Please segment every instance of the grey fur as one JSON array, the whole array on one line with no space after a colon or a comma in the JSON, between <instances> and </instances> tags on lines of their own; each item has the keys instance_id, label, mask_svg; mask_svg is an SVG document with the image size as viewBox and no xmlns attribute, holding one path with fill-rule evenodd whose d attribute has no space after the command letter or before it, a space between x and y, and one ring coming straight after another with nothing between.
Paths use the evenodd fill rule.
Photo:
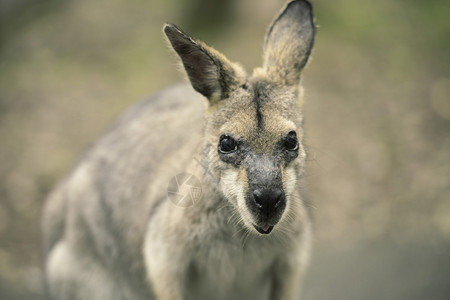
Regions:
<instances>
[{"instance_id":1,"label":"grey fur","mask_svg":"<svg viewBox=\"0 0 450 300\"><path fill-rule=\"evenodd\" d=\"M116 122L51 194L46 204L42 221L44 234L45 268L48 289L52 298L65 300L82 299L165 299L170 300L193 299L295 299L307 261L310 232L310 221L302 193L305 153L302 141L301 91L298 82L301 70L311 50L314 34L311 5L305 1L292 1L274 22L266 38L264 66L248 76L239 65L230 62L215 50L191 38L172 25L166 25L165 30L169 40L181 58L196 92L188 85L178 85L159 93L134 107ZM167 185L172 177L184 171L193 174L202 181L202 198L191 207L178 207L167 199ZM283 190L285 205L278 209L275 217L265 218L252 204L253 189L274 186ZM218 155L219 138L225 134L231 135L240 143L235 152ZM296 131L300 146L295 152L284 149L284 140L289 131ZM187 48L207 57L198 71L196 61L182 50ZM260 234L255 226L274 225L271 234ZM271 41L275 32L282 32L291 38ZM206 118L203 113L205 105L204 95L209 99ZM277 50L277 60L269 62L275 55ZM284 64L299 60L300 64Z\"/></svg>"}]
</instances>

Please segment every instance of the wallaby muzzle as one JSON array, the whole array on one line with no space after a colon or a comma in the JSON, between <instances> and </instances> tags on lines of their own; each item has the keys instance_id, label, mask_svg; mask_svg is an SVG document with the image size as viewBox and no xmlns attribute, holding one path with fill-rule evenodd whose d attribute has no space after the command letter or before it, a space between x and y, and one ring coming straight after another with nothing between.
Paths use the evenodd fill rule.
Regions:
<instances>
[{"instance_id":1,"label":"wallaby muzzle","mask_svg":"<svg viewBox=\"0 0 450 300\"><path fill-rule=\"evenodd\" d=\"M277 158L266 155L261 155L251 154L246 160L246 167L248 182L248 190L246 202L248 208L252 214L255 224L253 224L260 233L266 234L270 232L280 219L286 207L286 199L283 187L280 163Z\"/></svg>"}]
</instances>

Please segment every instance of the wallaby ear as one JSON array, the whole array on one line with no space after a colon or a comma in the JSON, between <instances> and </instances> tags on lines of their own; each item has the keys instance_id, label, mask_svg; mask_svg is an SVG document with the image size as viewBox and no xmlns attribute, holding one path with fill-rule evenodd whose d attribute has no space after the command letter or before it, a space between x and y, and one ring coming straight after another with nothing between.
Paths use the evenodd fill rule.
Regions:
<instances>
[{"instance_id":1,"label":"wallaby ear","mask_svg":"<svg viewBox=\"0 0 450 300\"><path fill-rule=\"evenodd\" d=\"M213 102L228 98L230 92L245 83L245 72L239 65L232 63L223 55L214 49L199 41L195 40L182 31L173 24L166 24L163 30L172 46L181 59L191 83L194 89L206 97Z\"/></svg>"},{"instance_id":2,"label":"wallaby ear","mask_svg":"<svg viewBox=\"0 0 450 300\"><path fill-rule=\"evenodd\" d=\"M301 71L307 62L313 47L315 32L315 28L312 5L309 1L303 0L290 1L281 13L273 22L269 28L265 40L263 62L263 69L269 78L285 85L298 85Z\"/></svg>"}]
</instances>

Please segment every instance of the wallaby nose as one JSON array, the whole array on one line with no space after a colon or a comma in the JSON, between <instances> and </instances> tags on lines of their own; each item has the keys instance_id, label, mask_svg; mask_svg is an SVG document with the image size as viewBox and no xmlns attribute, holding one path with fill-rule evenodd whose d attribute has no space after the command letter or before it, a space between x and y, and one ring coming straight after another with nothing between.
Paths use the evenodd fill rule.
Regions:
<instances>
[{"instance_id":1,"label":"wallaby nose","mask_svg":"<svg viewBox=\"0 0 450 300\"><path fill-rule=\"evenodd\" d=\"M269 214L272 212L280 205L282 198L283 193L281 189L276 188L274 189L256 189L253 193L254 199L259 209L264 213Z\"/></svg>"}]
</instances>

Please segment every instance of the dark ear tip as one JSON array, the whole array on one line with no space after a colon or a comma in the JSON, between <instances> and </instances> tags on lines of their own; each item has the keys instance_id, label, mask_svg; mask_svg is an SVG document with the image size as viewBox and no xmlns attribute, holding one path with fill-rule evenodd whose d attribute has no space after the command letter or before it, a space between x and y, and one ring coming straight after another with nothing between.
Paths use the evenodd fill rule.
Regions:
<instances>
[{"instance_id":1,"label":"dark ear tip","mask_svg":"<svg viewBox=\"0 0 450 300\"><path fill-rule=\"evenodd\" d=\"M310 9L312 9L312 3L308 0L295 0L288 3L288 5L292 4L296 4L305 6L309 8Z\"/></svg>"},{"instance_id":2,"label":"dark ear tip","mask_svg":"<svg viewBox=\"0 0 450 300\"><path fill-rule=\"evenodd\" d=\"M163 28L163 31L167 37L170 41L182 39L183 40L190 40L191 38L174 24L168 23L166 23Z\"/></svg>"},{"instance_id":3,"label":"dark ear tip","mask_svg":"<svg viewBox=\"0 0 450 300\"><path fill-rule=\"evenodd\" d=\"M173 24L169 23L165 23L163 27L163 32L167 35L173 33L175 30L176 32L177 27Z\"/></svg>"},{"instance_id":4,"label":"dark ear tip","mask_svg":"<svg viewBox=\"0 0 450 300\"><path fill-rule=\"evenodd\" d=\"M313 6L311 2L307 0L295 0L288 3L285 10L286 11L291 10L289 11L294 12L304 18L313 18Z\"/></svg>"},{"instance_id":5,"label":"dark ear tip","mask_svg":"<svg viewBox=\"0 0 450 300\"><path fill-rule=\"evenodd\" d=\"M315 21L314 16L313 7L312 3L308 0L294 0L290 2L289 2L286 7L285 12L290 11L291 14L299 15L303 22L311 22L313 26L313 29L315 29L315 24L314 26Z\"/></svg>"},{"instance_id":6,"label":"dark ear tip","mask_svg":"<svg viewBox=\"0 0 450 300\"><path fill-rule=\"evenodd\" d=\"M294 6L304 14L312 13L313 9L313 6L311 2L307 0L295 0L288 3L287 7Z\"/></svg>"}]
</instances>

